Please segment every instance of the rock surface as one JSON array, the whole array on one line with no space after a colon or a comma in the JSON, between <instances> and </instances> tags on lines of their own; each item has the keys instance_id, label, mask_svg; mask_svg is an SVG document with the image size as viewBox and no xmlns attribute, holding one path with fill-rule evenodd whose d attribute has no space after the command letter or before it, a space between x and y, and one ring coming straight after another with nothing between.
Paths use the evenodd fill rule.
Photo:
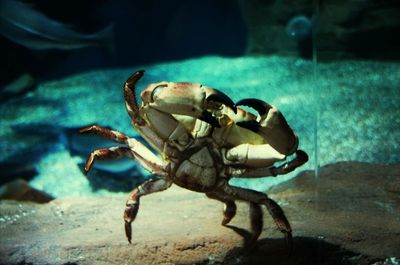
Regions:
<instances>
[{"instance_id":1,"label":"rock surface","mask_svg":"<svg viewBox=\"0 0 400 265\"><path fill-rule=\"evenodd\" d=\"M55 198L44 192L31 187L25 180L21 179L17 179L10 182L0 187L0 200L9 200L26 201L30 201L40 203L47 203Z\"/></svg>"},{"instance_id":2,"label":"rock surface","mask_svg":"<svg viewBox=\"0 0 400 265\"><path fill-rule=\"evenodd\" d=\"M222 205L218 202L206 199L204 195L174 187L164 192L142 198L140 212L134 224L133 244L128 244L124 236L122 216L124 205L124 197L62 198L43 205L10 201L1 201L0 206L0 263L5 264L368 264L390 260L398 261L400 254L400 165L378 165L354 162L343 162L321 168L319 178L315 178L312 171L302 172L295 178L270 190L268 194L282 206L291 223L294 233L294 250L290 256L282 235L276 229L269 215L265 214L265 228L253 251L245 251L242 247L249 237L248 207L243 202L239 204L237 216L233 219L229 227L220 226Z\"/></svg>"}]
</instances>

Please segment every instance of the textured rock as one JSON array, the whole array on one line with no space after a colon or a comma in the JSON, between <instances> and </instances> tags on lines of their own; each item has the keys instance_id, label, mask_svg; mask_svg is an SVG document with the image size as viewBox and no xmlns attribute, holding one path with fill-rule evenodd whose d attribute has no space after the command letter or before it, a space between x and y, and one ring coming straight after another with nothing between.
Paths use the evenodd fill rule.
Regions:
<instances>
[{"instance_id":1,"label":"textured rock","mask_svg":"<svg viewBox=\"0 0 400 265\"><path fill-rule=\"evenodd\" d=\"M194 264L368 264L385 260L398 260L400 253L400 165L378 165L363 163L339 163L321 168L319 179L315 178L312 171L303 172L290 181L270 190L268 194L282 206L291 222L294 233L294 250L290 256L281 233L276 230L269 215L265 214L265 228L253 251L243 251L242 246L249 236L248 206L240 202L237 216L233 219L230 227L220 226L222 205L218 202L206 199L204 195L174 187L164 192L143 197L139 214L134 224L134 235L133 244L128 244L124 236L122 216L124 197L94 198L64 198L42 205L2 201L0 205L0 263L9 264Z\"/></svg>"},{"instance_id":2,"label":"textured rock","mask_svg":"<svg viewBox=\"0 0 400 265\"><path fill-rule=\"evenodd\" d=\"M45 203L50 201L54 199L54 198L46 193L33 188L23 179L17 179L0 186L0 199L16 200L23 201L31 201L41 203Z\"/></svg>"}]
</instances>

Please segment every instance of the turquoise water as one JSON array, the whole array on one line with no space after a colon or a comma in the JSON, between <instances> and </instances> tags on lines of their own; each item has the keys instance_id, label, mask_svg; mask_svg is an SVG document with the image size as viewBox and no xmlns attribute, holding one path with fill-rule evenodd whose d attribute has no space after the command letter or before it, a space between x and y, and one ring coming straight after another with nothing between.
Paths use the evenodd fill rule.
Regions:
<instances>
[{"instance_id":1,"label":"turquoise water","mask_svg":"<svg viewBox=\"0 0 400 265\"><path fill-rule=\"evenodd\" d=\"M0 125L1 145L0 161L33 165L38 174L30 181L32 186L45 191L56 197L103 195L126 192L145 179L147 175L132 159L100 164L88 180L82 172L82 164L90 151L101 146L114 145L104 140L83 138L77 134L78 128L92 124L107 126L132 136L138 136L130 124L123 100L122 85L130 74L139 69L145 69L146 73L139 83L139 90L150 83L159 81L196 82L219 89L236 101L242 98L255 97L276 105L281 111L300 139L300 148L306 151L310 157L314 157L316 136L318 140L318 160L320 165L351 160L375 163L398 163L400 159L400 148L398 142L400 135L400 110L397 105L400 100L400 68L398 63L366 61L346 61L318 65L318 77L314 79L312 62L293 58L256 56L232 58L220 57L205 57L159 64L147 65L133 69L97 70L43 83L35 90L24 96L0 103L2 118ZM287 176L246 180L238 179L232 180L232 184L262 190L294 176L302 170L316 168L312 159L306 165ZM319 109L318 135L315 135L314 117Z\"/></svg>"}]
</instances>

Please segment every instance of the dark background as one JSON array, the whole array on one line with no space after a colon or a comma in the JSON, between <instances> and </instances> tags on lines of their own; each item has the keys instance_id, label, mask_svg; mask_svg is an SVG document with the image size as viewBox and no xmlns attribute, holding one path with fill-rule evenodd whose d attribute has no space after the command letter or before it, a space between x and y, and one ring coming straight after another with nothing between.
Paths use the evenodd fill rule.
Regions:
<instances>
[{"instance_id":1,"label":"dark background","mask_svg":"<svg viewBox=\"0 0 400 265\"><path fill-rule=\"evenodd\" d=\"M50 18L70 26L76 31L86 34L93 34L112 24L114 28L114 38L115 52L111 52L103 47L90 47L72 50L31 50L8 40L0 34L0 58L2 59L0 81L0 89L25 73L30 74L37 84L45 80L59 78L89 70L109 68L143 66L147 64L211 55L229 56L262 55L292 56L310 60L316 54L319 62L325 62L345 60L375 60L396 61L400 59L400 0L368 0L358 1L336 0L193 0L149 0L145 1L129 0L90 0L80 1L58 0L0 0L1 1L23 1ZM306 39L298 40L288 37L287 31L288 23L297 16L306 16L313 24L314 44L310 34ZM0 100L7 98L0 92Z\"/></svg>"},{"instance_id":2,"label":"dark background","mask_svg":"<svg viewBox=\"0 0 400 265\"><path fill-rule=\"evenodd\" d=\"M38 81L56 78L92 69L133 66L200 56L210 54L229 56L239 56L244 53L246 46L246 27L241 15L237 2L229 0L212 0L192 1L170 0L166 1L152 0L143 1L121 0L90 0L80 1L60 0L54 1L38 0L22 2L30 3L36 10L57 21L70 25L76 31L89 34L99 31L112 23L114 27L115 53L111 53L103 47L90 47L73 50L48 50L42 51L32 50L11 42L0 34L0 56L2 60L2 72L0 82L0 86L7 84L24 73L29 73Z\"/></svg>"}]
</instances>

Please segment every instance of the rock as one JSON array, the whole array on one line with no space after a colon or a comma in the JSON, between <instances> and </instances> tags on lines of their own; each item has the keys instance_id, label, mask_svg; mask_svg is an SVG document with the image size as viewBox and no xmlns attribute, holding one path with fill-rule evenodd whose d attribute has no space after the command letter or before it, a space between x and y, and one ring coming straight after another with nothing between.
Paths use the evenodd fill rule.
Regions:
<instances>
[{"instance_id":1,"label":"rock","mask_svg":"<svg viewBox=\"0 0 400 265\"><path fill-rule=\"evenodd\" d=\"M24 73L8 84L3 87L0 91L0 100L3 101L25 94L34 89L35 86L37 81L35 80L33 76L28 73Z\"/></svg>"},{"instance_id":2,"label":"rock","mask_svg":"<svg viewBox=\"0 0 400 265\"><path fill-rule=\"evenodd\" d=\"M285 183L270 190L271 194L278 194L290 203L295 202L296 208L305 210L301 223L306 221L304 235L317 234L330 242L353 252L379 258L395 256L400 257L400 165L382 165L357 162L342 162L321 168L318 179L310 172L303 172L290 182ZM294 211L293 216L299 215ZM309 220L310 216L314 220ZM302 234L300 230L296 232ZM321 225L325 226L322 230Z\"/></svg>"},{"instance_id":3,"label":"rock","mask_svg":"<svg viewBox=\"0 0 400 265\"><path fill-rule=\"evenodd\" d=\"M21 179L15 179L15 180L8 182L0 187L0 199L14 200L21 201L29 201L41 203L45 203L50 201L54 199L52 196L44 192L34 188L29 185L25 180Z\"/></svg>"},{"instance_id":4,"label":"rock","mask_svg":"<svg viewBox=\"0 0 400 265\"><path fill-rule=\"evenodd\" d=\"M280 204L288 216L294 232L294 250L290 256L282 234L277 231L269 215L265 214L265 227L254 249L246 252L241 248L249 236L248 206L243 203L238 204L238 212L228 228L221 226L221 203L206 199L204 195L173 187L167 191L143 197L138 217L133 226L133 243L128 245L124 233L122 215L124 204L124 197L113 197L61 198L44 205L7 201L0 202L0 263L7 264L227 264L367 264L399 259L400 254L400 200L398 195L400 191L400 165L382 165L352 162L343 162L321 168L319 177L315 179L313 171L305 171L295 178L272 189L267 193Z\"/></svg>"}]
</instances>

